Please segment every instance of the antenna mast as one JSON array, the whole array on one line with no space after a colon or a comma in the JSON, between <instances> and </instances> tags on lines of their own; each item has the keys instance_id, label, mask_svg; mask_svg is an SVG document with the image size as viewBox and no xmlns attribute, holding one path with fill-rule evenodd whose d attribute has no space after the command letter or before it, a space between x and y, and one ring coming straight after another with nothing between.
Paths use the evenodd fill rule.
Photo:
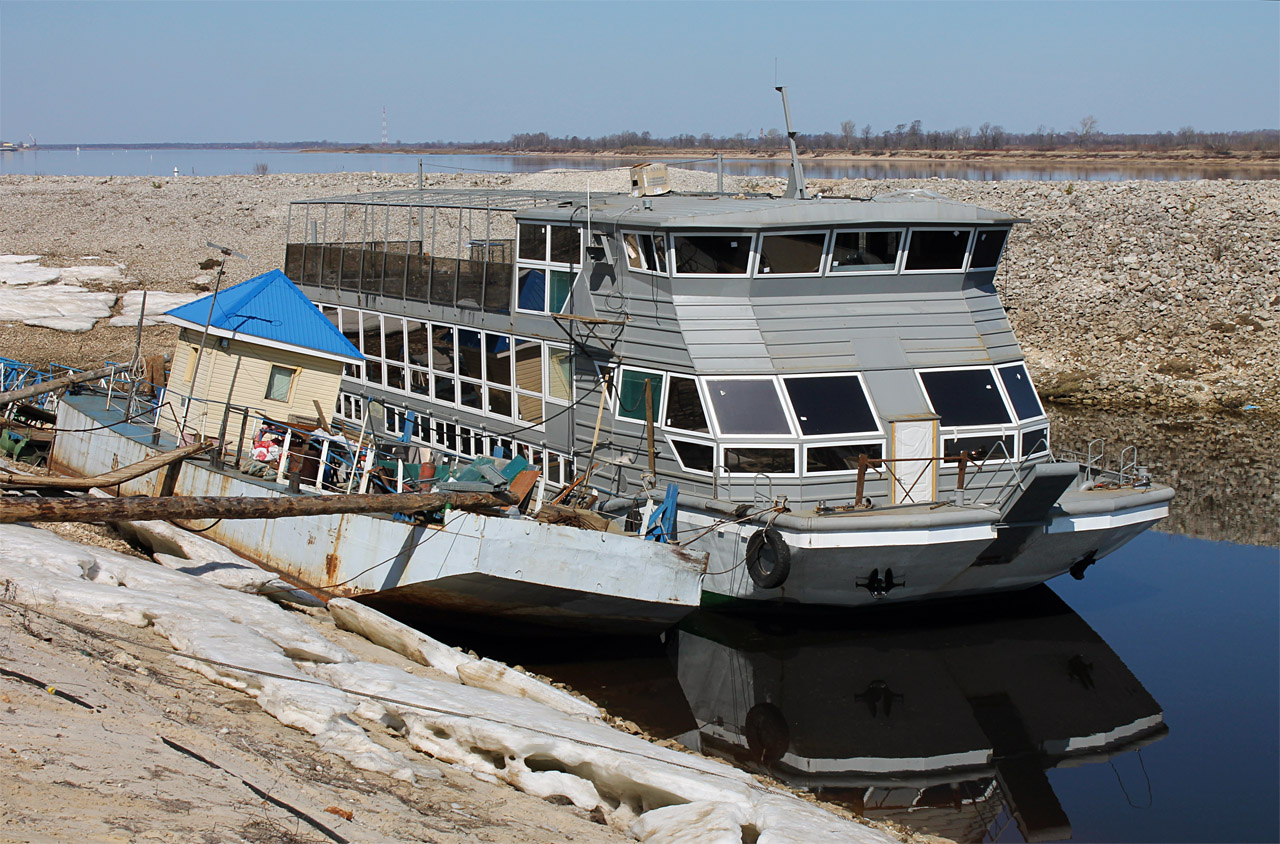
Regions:
<instances>
[{"instance_id":1,"label":"antenna mast","mask_svg":"<svg viewBox=\"0 0 1280 844\"><path fill-rule=\"evenodd\" d=\"M792 128L786 86L778 86L774 89L781 93L784 110L784 116L791 157L791 172L785 194L787 198L810 199L806 185L802 167L798 157L795 139L796 132Z\"/></svg>"},{"instance_id":2,"label":"antenna mast","mask_svg":"<svg viewBox=\"0 0 1280 844\"><path fill-rule=\"evenodd\" d=\"M385 147L389 145L388 136L386 114L386 107L383 105L382 110L381 139L381 145Z\"/></svg>"}]
</instances>

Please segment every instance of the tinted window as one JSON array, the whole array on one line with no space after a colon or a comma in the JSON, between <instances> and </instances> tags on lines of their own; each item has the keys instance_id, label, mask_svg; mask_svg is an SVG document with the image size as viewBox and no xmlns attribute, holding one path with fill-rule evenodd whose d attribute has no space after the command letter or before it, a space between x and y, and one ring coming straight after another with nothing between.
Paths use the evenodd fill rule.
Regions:
<instances>
[{"instance_id":1,"label":"tinted window","mask_svg":"<svg viewBox=\"0 0 1280 844\"><path fill-rule=\"evenodd\" d=\"M662 374L641 372L623 369L620 381L618 416L643 421L648 419L645 395L645 381L652 383L652 406L655 417L658 411L663 383Z\"/></svg>"},{"instance_id":2,"label":"tinted window","mask_svg":"<svg viewBox=\"0 0 1280 844\"><path fill-rule=\"evenodd\" d=\"M547 226L543 225L520 223L519 228L519 258L529 260L542 261L546 260L547 248Z\"/></svg>"},{"instance_id":3,"label":"tinted window","mask_svg":"<svg viewBox=\"0 0 1280 844\"><path fill-rule=\"evenodd\" d=\"M879 444L864 444L812 447L806 448L806 471L810 473L856 471L858 467L860 454L872 459L881 459L883 455L883 447Z\"/></svg>"},{"instance_id":4,"label":"tinted window","mask_svg":"<svg viewBox=\"0 0 1280 844\"><path fill-rule=\"evenodd\" d=\"M576 264L580 263L580 231L577 227L559 226L550 226L550 258L551 262Z\"/></svg>"},{"instance_id":5,"label":"tinted window","mask_svg":"<svg viewBox=\"0 0 1280 844\"><path fill-rule=\"evenodd\" d=\"M807 234L785 234L763 236L762 242L759 274L810 274L819 272L825 239L825 233L809 233Z\"/></svg>"},{"instance_id":6,"label":"tinted window","mask_svg":"<svg viewBox=\"0 0 1280 844\"><path fill-rule=\"evenodd\" d=\"M714 447L705 444L674 440L671 441L681 462L686 469L709 472L713 470L714 456Z\"/></svg>"},{"instance_id":7,"label":"tinted window","mask_svg":"<svg viewBox=\"0 0 1280 844\"><path fill-rule=\"evenodd\" d=\"M785 378L784 383L803 434L812 436L877 431L877 426L858 376L825 376L810 378Z\"/></svg>"},{"instance_id":8,"label":"tinted window","mask_svg":"<svg viewBox=\"0 0 1280 844\"><path fill-rule=\"evenodd\" d=\"M962 268L969 238L969 229L942 230L924 229L914 229L911 233L905 266L905 270L958 270Z\"/></svg>"},{"instance_id":9,"label":"tinted window","mask_svg":"<svg viewBox=\"0 0 1280 844\"><path fill-rule=\"evenodd\" d=\"M999 230L981 230L977 233L970 262L971 268L989 268L997 266L1001 250L1007 237L1008 230L1003 229Z\"/></svg>"},{"instance_id":10,"label":"tinted window","mask_svg":"<svg viewBox=\"0 0 1280 844\"><path fill-rule=\"evenodd\" d=\"M921 372L921 378L933 408L940 415L940 424L943 428L1007 423L1011 421L990 369L964 370L940 372Z\"/></svg>"},{"instance_id":11,"label":"tinted window","mask_svg":"<svg viewBox=\"0 0 1280 844\"><path fill-rule=\"evenodd\" d=\"M1019 364L1014 366L1003 367L998 369L1003 383L1019 419L1024 420L1041 416L1043 412L1035 390L1023 365Z\"/></svg>"},{"instance_id":12,"label":"tinted window","mask_svg":"<svg viewBox=\"0 0 1280 844\"><path fill-rule=\"evenodd\" d=\"M748 235L727 236L674 236L676 271L685 274L746 274L752 238Z\"/></svg>"},{"instance_id":13,"label":"tinted window","mask_svg":"<svg viewBox=\"0 0 1280 844\"><path fill-rule=\"evenodd\" d=\"M728 472L749 474L768 473L795 474L795 450L790 448L747 448L725 447L724 452L725 467Z\"/></svg>"},{"instance_id":14,"label":"tinted window","mask_svg":"<svg viewBox=\"0 0 1280 844\"><path fill-rule=\"evenodd\" d=\"M1021 433L1021 456L1025 457L1040 453L1048 452L1048 429L1036 429Z\"/></svg>"},{"instance_id":15,"label":"tinted window","mask_svg":"<svg viewBox=\"0 0 1280 844\"><path fill-rule=\"evenodd\" d=\"M979 436L943 439L944 457L958 457L964 451L970 457L980 461L989 459L994 460L1002 460L1012 458L1014 453L1014 437L1010 435L1003 436L991 434Z\"/></svg>"},{"instance_id":16,"label":"tinted window","mask_svg":"<svg viewBox=\"0 0 1280 844\"><path fill-rule=\"evenodd\" d=\"M870 272L874 271L891 272L896 268L897 258L900 246L901 231L855 231L838 233L835 238L831 272Z\"/></svg>"},{"instance_id":17,"label":"tinted window","mask_svg":"<svg viewBox=\"0 0 1280 844\"><path fill-rule=\"evenodd\" d=\"M504 385L510 385L512 365L511 352L511 342L509 336L485 333L486 351L486 379L491 382Z\"/></svg>"},{"instance_id":18,"label":"tinted window","mask_svg":"<svg viewBox=\"0 0 1280 844\"><path fill-rule=\"evenodd\" d=\"M789 434L790 430L778 395L772 380L759 380L722 379L706 381L710 396L722 434Z\"/></svg>"},{"instance_id":19,"label":"tinted window","mask_svg":"<svg viewBox=\"0 0 1280 844\"><path fill-rule=\"evenodd\" d=\"M668 389L666 416L665 423L667 427L696 432L709 432L704 409L694 379L678 376L672 376Z\"/></svg>"}]
</instances>

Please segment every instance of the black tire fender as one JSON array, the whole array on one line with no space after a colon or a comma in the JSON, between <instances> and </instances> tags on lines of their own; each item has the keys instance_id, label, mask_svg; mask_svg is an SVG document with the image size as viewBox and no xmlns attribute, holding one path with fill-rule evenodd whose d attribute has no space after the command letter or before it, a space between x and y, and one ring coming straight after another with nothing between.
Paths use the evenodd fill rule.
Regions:
<instances>
[{"instance_id":1,"label":"black tire fender","mask_svg":"<svg viewBox=\"0 0 1280 844\"><path fill-rule=\"evenodd\" d=\"M763 528L755 532L748 541L746 552L746 562L749 575L759 588L770 589L780 587L788 578L791 567L791 549L774 528Z\"/></svg>"},{"instance_id":2,"label":"black tire fender","mask_svg":"<svg viewBox=\"0 0 1280 844\"><path fill-rule=\"evenodd\" d=\"M752 761L768 764L776 763L786 753L790 746L790 737L788 724L782 712L776 705L766 702L761 702L754 705L747 713L743 730Z\"/></svg>"}]
</instances>

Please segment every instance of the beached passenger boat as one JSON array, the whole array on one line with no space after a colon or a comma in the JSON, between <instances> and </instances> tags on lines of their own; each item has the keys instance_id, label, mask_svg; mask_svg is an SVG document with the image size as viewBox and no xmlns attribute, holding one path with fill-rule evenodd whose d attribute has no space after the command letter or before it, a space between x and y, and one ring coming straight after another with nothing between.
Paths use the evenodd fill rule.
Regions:
<instances>
[{"instance_id":1,"label":"beached passenger boat","mask_svg":"<svg viewBox=\"0 0 1280 844\"><path fill-rule=\"evenodd\" d=\"M855 605L1021 588L1085 568L1167 515L1172 488L1151 482L1131 450L1109 474L1098 457L1055 454L1045 414L993 282L1016 217L920 192L893 193L872 199L808 198L800 177L786 196L668 193L663 171L641 168L631 194L464 190L404 190L299 201L291 207L284 269L365 359L345 365L336 417L452 461L482 456L525 457L556 490L577 479L603 513L644 528L656 506L679 504L673 540L709 554L702 601Z\"/></svg>"}]
</instances>

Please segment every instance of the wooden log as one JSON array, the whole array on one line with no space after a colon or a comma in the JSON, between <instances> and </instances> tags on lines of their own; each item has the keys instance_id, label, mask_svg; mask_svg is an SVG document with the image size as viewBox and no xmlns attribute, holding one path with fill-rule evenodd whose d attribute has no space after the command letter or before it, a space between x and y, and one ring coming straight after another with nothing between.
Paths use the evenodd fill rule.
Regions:
<instances>
[{"instance_id":1,"label":"wooden log","mask_svg":"<svg viewBox=\"0 0 1280 844\"><path fill-rule=\"evenodd\" d=\"M20 522L103 522L149 520L266 519L352 513L398 513L435 512L450 506L459 509L503 508L512 505L511 496L504 492L487 493L437 492L433 493L372 494L259 497L214 497L180 496L157 498L144 496L102 499L15 497L0 497L0 524Z\"/></svg>"},{"instance_id":2,"label":"wooden log","mask_svg":"<svg viewBox=\"0 0 1280 844\"><path fill-rule=\"evenodd\" d=\"M0 406L56 391L81 382L99 379L129 368L129 364L116 364L89 372L74 373L52 379L30 386L7 392L0 393Z\"/></svg>"},{"instance_id":3,"label":"wooden log","mask_svg":"<svg viewBox=\"0 0 1280 844\"><path fill-rule=\"evenodd\" d=\"M96 487L110 487L118 485L207 450L214 446L215 442L206 440L187 445L169 452L159 452L143 460L98 476L88 477L39 476L0 471L0 489L32 489L86 490Z\"/></svg>"}]
</instances>

